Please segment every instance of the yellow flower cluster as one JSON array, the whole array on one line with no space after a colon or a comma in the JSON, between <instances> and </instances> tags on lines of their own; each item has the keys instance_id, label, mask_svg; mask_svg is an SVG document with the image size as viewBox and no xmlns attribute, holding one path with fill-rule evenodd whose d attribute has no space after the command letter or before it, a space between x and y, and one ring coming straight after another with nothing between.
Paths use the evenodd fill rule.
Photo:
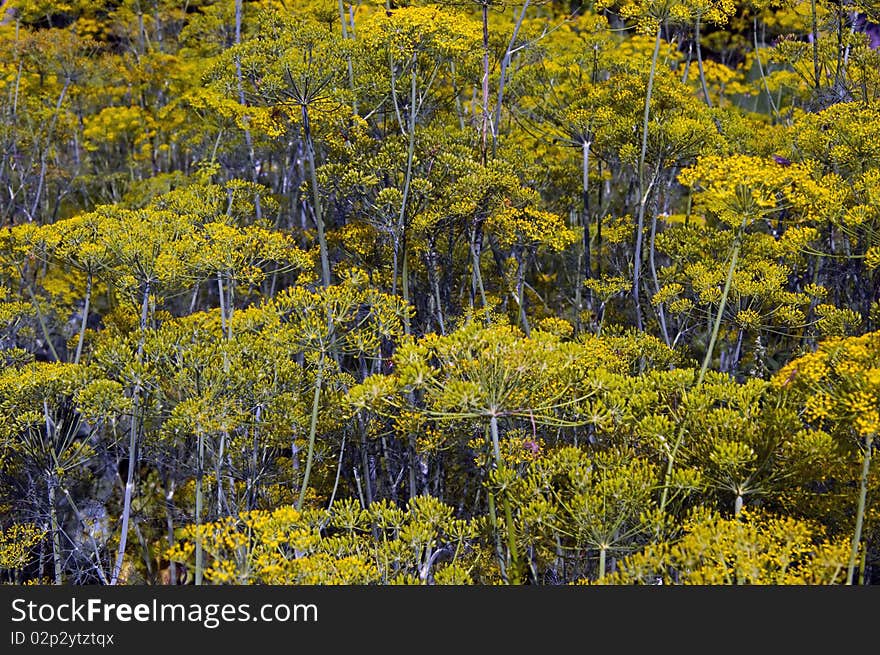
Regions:
<instances>
[{"instance_id":1,"label":"yellow flower cluster","mask_svg":"<svg viewBox=\"0 0 880 655\"><path fill-rule=\"evenodd\" d=\"M34 548L43 538L47 532L34 524L16 523L0 532L0 569L18 569L24 567L34 555Z\"/></svg>"},{"instance_id":2,"label":"yellow flower cluster","mask_svg":"<svg viewBox=\"0 0 880 655\"><path fill-rule=\"evenodd\" d=\"M171 560L192 566L196 543L200 543L206 555L204 574L207 581L217 584L361 584L414 582L425 583L425 563L433 550L448 545L453 556L448 563L437 565L435 583L470 581L467 569L461 569L462 543L476 535L476 528L468 521L454 518L454 509L431 496L412 498L406 511L386 501L376 502L366 511L353 499L341 499L329 510L309 510L301 512L288 505L271 510L254 510L208 524L182 528L179 541L165 553ZM380 542L375 541L373 529L380 530ZM460 567L441 575L447 567Z\"/></svg>"},{"instance_id":3,"label":"yellow flower cluster","mask_svg":"<svg viewBox=\"0 0 880 655\"><path fill-rule=\"evenodd\" d=\"M820 392L810 396L806 400L804 406L804 412L806 417L811 420L819 420L829 418L834 410L835 402L831 396L824 392Z\"/></svg>"},{"instance_id":4,"label":"yellow flower cluster","mask_svg":"<svg viewBox=\"0 0 880 655\"><path fill-rule=\"evenodd\" d=\"M763 513L753 513L744 509L737 518L728 519L701 511L689 521L686 534L676 543L653 546L622 561L620 572L614 575L611 582L623 583L656 584L658 578L665 584L702 585L739 585L840 584L843 578L848 548L844 540L826 541L821 538L819 528L810 522L788 517L779 517ZM670 567L679 573L673 580L669 575Z\"/></svg>"},{"instance_id":5,"label":"yellow flower cluster","mask_svg":"<svg viewBox=\"0 0 880 655\"><path fill-rule=\"evenodd\" d=\"M802 399L804 415L810 421L825 419L834 420L836 427L851 428L860 436L876 435L880 425L880 346L880 331L856 337L829 339L821 343L816 352L807 354L794 360L784 367L774 376L773 385L778 388L790 388Z\"/></svg>"}]
</instances>

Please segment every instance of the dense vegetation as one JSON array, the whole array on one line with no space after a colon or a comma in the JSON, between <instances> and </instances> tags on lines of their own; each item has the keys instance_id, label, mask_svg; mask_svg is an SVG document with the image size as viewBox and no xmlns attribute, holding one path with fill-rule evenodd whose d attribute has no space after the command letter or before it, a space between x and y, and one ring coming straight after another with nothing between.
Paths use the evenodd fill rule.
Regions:
<instances>
[{"instance_id":1,"label":"dense vegetation","mask_svg":"<svg viewBox=\"0 0 880 655\"><path fill-rule=\"evenodd\" d=\"M12 583L358 583L869 584L880 577L880 473L871 459L880 422L880 83L876 0L450 0L433 3L372 0L4 0L0 16L0 576Z\"/></svg>"}]
</instances>

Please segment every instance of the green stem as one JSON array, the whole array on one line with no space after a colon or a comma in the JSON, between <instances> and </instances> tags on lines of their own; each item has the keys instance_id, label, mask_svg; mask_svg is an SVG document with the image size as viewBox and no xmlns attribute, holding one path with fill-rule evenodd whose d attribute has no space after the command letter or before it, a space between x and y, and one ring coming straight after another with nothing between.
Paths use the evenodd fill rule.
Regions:
<instances>
[{"instance_id":1,"label":"green stem","mask_svg":"<svg viewBox=\"0 0 880 655\"><path fill-rule=\"evenodd\" d=\"M408 278L409 274L408 265L408 250L405 239L402 254L401 275L402 279L402 298L406 307L403 318L404 326L404 334L409 335L411 331L409 308L410 303L409 284Z\"/></svg>"},{"instance_id":2,"label":"green stem","mask_svg":"<svg viewBox=\"0 0 880 655\"><path fill-rule=\"evenodd\" d=\"M395 249L401 241L403 245L401 254L402 258L402 284L403 300L408 304L409 300L407 250L406 227L406 212L411 188L415 143L416 106L417 98L417 61L414 53L411 65L410 107L408 119L407 161L402 199L398 220ZM404 317L405 334L409 334L409 316L407 312ZM392 284L396 287L396 276Z\"/></svg>"},{"instance_id":3,"label":"green stem","mask_svg":"<svg viewBox=\"0 0 880 655\"><path fill-rule=\"evenodd\" d=\"M506 584L509 582L508 577L506 563L503 553L500 534L497 528L497 516L495 506L494 493L490 490L488 494L488 511L490 524L495 541L495 546L496 554L502 579Z\"/></svg>"},{"instance_id":4,"label":"green stem","mask_svg":"<svg viewBox=\"0 0 880 655\"><path fill-rule=\"evenodd\" d=\"M525 296L524 292L525 280L525 266L524 261L525 255L522 253L517 253L516 256L517 265L516 300L519 310L518 316L519 322L526 336L530 337L530 326L525 307Z\"/></svg>"},{"instance_id":5,"label":"green stem","mask_svg":"<svg viewBox=\"0 0 880 655\"><path fill-rule=\"evenodd\" d=\"M331 494L327 509L328 512L332 510L333 505L338 488L339 481L341 476L342 465L346 442L346 432L343 431L339 457L337 465L337 469Z\"/></svg>"},{"instance_id":6,"label":"green stem","mask_svg":"<svg viewBox=\"0 0 880 655\"><path fill-rule=\"evenodd\" d=\"M583 274L584 278L589 279L592 275L590 244L590 225L591 221L590 214L589 191L589 171L590 163L589 158L591 142L585 139L582 144L582 186L581 190L582 198L582 212L581 225L583 229L582 246L584 255L583 268ZM581 279L578 275L578 282L580 287Z\"/></svg>"},{"instance_id":7,"label":"green stem","mask_svg":"<svg viewBox=\"0 0 880 655\"><path fill-rule=\"evenodd\" d=\"M96 540L89 530L89 526L83 516L67 488L63 484L59 479L58 485L71 507L80 524L88 534L95 556L94 568L102 584L107 585L108 580L104 571L101 565L101 558L99 549ZM57 456L53 454L56 468L60 467Z\"/></svg>"},{"instance_id":8,"label":"green stem","mask_svg":"<svg viewBox=\"0 0 880 655\"><path fill-rule=\"evenodd\" d=\"M352 92L352 112L354 116L358 116L358 108L355 90L354 75L352 60L351 55L347 53L346 58L349 83L349 87ZM350 38L344 9L343 0L338 0L338 9L340 17L343 41ZM355 35L351 35L352 40Z\"/></svg>"},{"instance_id":9,"label":"green stem","mask_svg":"<svg viewBox=\"0 0 880 655\"><path fill-rule=\"evenodd\" d=\"M61 551L60 535L58 525L55 487L56 483L54 474L50 474L47 481L48 491L48 497L50 520L50 526L52 534L52 547L54 570L54 584L58 585L62 584L62 574Z\"/></svg>"},{"instance_id":10,"label":"green stem","mask_svg":"<svg viewBox=\"0 0 880 655\"><path fill-rule=\"evenodd\" d=\"M90 304L90 300L93 282L91 271L87 276L85 297L83 313L77 347L76 349L74 363L78 364L80 361L84 343L84 338L89 314Z\"/></svg>"},{"instance_id":11,"label":"green stem","mask_svg":"<svg viewBox=\"0 0 880 655\"><path fill-rule=\"evenodd\" d=\"M132 391L132 407L131 422L129 434L128 470L124 492L123 509L119 544L116 558L109 585L116 585L122 566L126 549L134 482L134 473L136 466L136 459L137 441L139 429L140 395L142 391L141 379L138 378ZM144 284L140 323L140 333L136 359L139 365L143 362L144 344L149 308L149 298L151 287L151 280L146 280Z\"/></svg>"},{"instance_id":12,"label":"green stem","mask_svg":"<svg viewBox=\"0 0 880 655\"><path fill-rule=\"evenodd\" d=\"M707 106L711 108L713 106L707 87L701 52L700 36L701 16L697 15L695 26L695 41L699 74L701 86Z\"/></svg>"},{"instance_id":13,"label":"green stem","mask_svg":"<svg viewBox=\"0 0 880 655\"><path fill-rule=\"evenodd\" d=\"M812 51L814 71L814 78L815 87L818 91L821 82L818 51L818 24L816 0L811 0L811 18L812 22L811 26L812 44Z\"/></svg>"},{"instance_id":14,"label":"green stem","mask_svg":"<svg viewBox=\"0 0 880 655\"><path fill-rule=\"evenodd\" d=\"M311 411L308 446L306 463L300 492L296 507L298 511L302 509L306 494L313 460L319 404L322 384L323 380L324 354L322 350L318 364L318 370L316 380Z\"/></svg>"},{"instance_id":15,"label":"green stem","mask_svg":"<svg viewBox=\"0 0 880 655\"><path fill-rule=\"evenodd\" d=\"M497 144L500 127L503 96L507 75L507 71L511 61L511 57L518 34L529 5L530 0L525 0L518 17L517 17L511 37L501 63L500 69L498 93L494 113L494 118L492 128L492 157L494 158L497 153Z\"/></svg>"},{"instance_id":16,"label":"green stem","mask_svg":"<svg viewBox=\"0 0 880 655\"><path fill-rule=\"evenodd\" d=\"M508 553L508 558L502 557L500 542L502 537L496 532L500 562L509 562L509 567L505 576L505 580L508 584L519 582L518 563L515 529L509 495L505 491L502 502L505 515L505 521L507 529ZM490 432L493 450L494 464L494 469L498 470L501 466L500 442L497 416L493 414L490 418ZM490 503L494 495L490 494ZM502 567L503 572L506 567Z\"/></svg>"},{"instance_id":17,"label":"green stem","mask_svg":"<svg viewBox=\"0 0 880 655\"><path fill-rule=\"evenodd\" d=\"M719 303L718 312L715 319L710 339L697 381L697 385L701 385L712 359L714 348L717 340L733 277L741 246L741 239L746 223L746 218L744 217L739 230L735 236L734 242L731 255L731 259L726 276L725 283Z\"/></svg>"},{"instance_id":18,"label":"green stem","mask_svg":"<svg viewBox=\"0 0 880 655\"><path fill-rule=\"evenodd\" d=\"M489 43L488 20L488 12L489 0L480 0L481 7L482 29L482 85L481 140L480 149L482 167L487 165L487 140L489 128Z\"/></svg>"},{"instance_id":19,"label":"green stem","mask_svg":"<svg viewBox=\"0 0 880 655\"><path fill-rule=\"evenodd\" d=\"M481 255L478 251L476 240L477 226L472 231L472 239L471 247L473 263L473 273L476 285L480 295L485 318L487 325L491 323L488 310L488 304L481 272L481 264L480 266Z\"/></svg>"},{"instance_id":20,"label":"green stem","mask_svg":"<svg viewBox=\"0 0 880 655\"><path fill-rule=\"evenodd\" d=\"M500 468L501 464L500 444L498 428L497 416L493 414L490 418L490 431L493 450L494 464L494 468L496 469Z\"/></svg>"},{"instance_id":21,"label":"green stem","mask_svg":"<svg viewBox=\"0 0 880 655\"><path fill-rule=\"evenodd\" d=\"M699 387L703 382L709 366L720 329L722 319L732 282L740 250L742 237L748 217L744 216L739 229L735 236L729 265L722 294L719 303L718 312L715 319L706 353L694 387ZM673 447L668 454L667 466L664 475L663 485L659 507L660 513L664 512L668 501L669 485L676 456L683 441L685 421L682 417Z\"/></svg>"},{"instance_id":22,"label":"green stem","mask_svg":"<svg viewBox=\"0 0 880 655\"><path fill-rule=\"evenodd\" d=\"M780 118L777 106L770 91L767 79L760 56L758 44L757 25L757 17L754 17L753 22L753 37L755 52L755 56L759 71L771 110L778 121Z\"/></svg>"},{"instance_id":23,"label":"green stem","mask_svg":"<svg viewBox=\"0 0 880 655\"><path fill-rule=\"evenodd\" d=\"M61 361L49 334L47 326L39 306L39 303L33 290L32 286L28 283L26 287L31 298L40 327L49 349L55 361Z\"/></svg>"},{"instance_id":24,"label":"green stem","mask_svg":"<svg viewBox=\"0 0 880 655\"><path fill-rule=\"evenodd\" d=\"M175 544L173 503L174 483L173 478L166 483L166 489L164 493L164 504L166 527L166 536L169 548L173 548ZM170 579L170 584L177 585L179 581L177 570L177 563L173 561L169 563Z\"/></svg>"},{"instance_id":25,"label":"green stem","mask_svg":"<svg viewBox=\"0 0 880 655\"><path fill-rule=\"evenodd\" d=\"M633 267L633 282L632 291L634 303L637 328L641 332L644 328L639 297L639 287L641 268L641 259L644 223L645 207L647 203L647 192L645 188L645 163L647 151L648 133L650 114L650 106L656 69L661 42L662 21L657 28L646 93L642 129L642 141L638 168L639 182L639 200L637 226Z\"/></svg>"},{"instance_id":26,"label":"green stem","mask_svg":"<svg viewBox=\"0 0 880 655\"><path fill-rule=\"evenodd\" d=\"M328 250L325 235L325 229L323 211L320 196L316 170L315 151L311 133L308 106L304 104L301 107L306 154L308 162L313 206L319 246L322 277L322 286L326 288L330 285L330 270Z\"/></svg>"},{"instance_id":27,"label":"green stem","mask_svg":"<svg viewBox=\"0 0 880 655\"><path fill-rule=\"evenodd\" d=\"M873 435L869 434L866 438L865 451L863 457L863 463L860 481L860 491L856 519L855 529L851 545L851 549L847 572L847 585L852 585L854 580L854 573L859 553L862 532L866 508L866 504L868 485L868 478L872 454Z\"/></svg>"},{"instance_id":28,"label":"green stem","mask_svg":"<svg viewBox=\"0 0 880 655\"><path fill-rule=\"evenodd\" d=\"M255 154L253 140L251 133L248 127L248 117L244 117L244 135L253 182L256 183L258 178L257 169L255 165ZM238 96L239 104L243 107L247 105L244 90L241 62L240 57L236 53L235 60L236 78L238 90ZM243 0L236 0L234 4L235 22L235 46L241 43L242 11Z\"/></svg>"},{"instance_id":29,"label":"green stem","mask_svg":"<svg viewBox=\"0 0 880 655\"><path fill-rule=\"evenodd\" d=\"M503 501L505 516L505 520L507 527L507 534L509 557L508 584L520 584L519 560L516 543L516 536L515 527L512 514L512 509L509 495L505 490Z\"/></svg>"},{"instance_id":30,"label":"green stem","mask_svg":"<svg viewBox=\"0 0 880 655\"><path fill-rule=\"evenodd\" d=\"M203 506L203 482L204 460L204 436L203 431L199 428L197 436L198 443L197 450L196 495L195 500L195 523L197 530L201 524L201 518ZM203 558L203 554L202 535L197 533L195 548L195 585L201 585L203 578L203 571L204 567Z\"/></svg>"},{"instance_id":31,"label":"green stem","mask_svg":"<svg viewBox=\"0 0 880 655\"><path fill-rule=\"evenodd\" d=\"M221 331L224 336L226 336L227 328L226 318L225 295L223 283L222 273L218 271L217 275L218 293L220 309L221 327Z\"/></svg>"}]
</instances>

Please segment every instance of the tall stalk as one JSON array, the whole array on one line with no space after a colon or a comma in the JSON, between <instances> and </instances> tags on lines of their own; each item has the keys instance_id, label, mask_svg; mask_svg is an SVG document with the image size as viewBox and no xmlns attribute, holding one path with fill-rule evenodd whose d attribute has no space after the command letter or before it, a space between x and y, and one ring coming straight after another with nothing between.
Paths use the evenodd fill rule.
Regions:
<instances>
[{"instance_id":1,"label":"tall stalk","mask_svg":"<svg viewBox=\"0 0 880 655\"><path fill-rule=\"evenodd\" d=\"M856 518L856 524L851 545L851 549L847 572L847 585L852 585L854 581L854 572L859 554L861 538L866 510L866 505L868 485L868 479L872 455L872 448L874 435L870 434L866 437L860 481L860 490Z\"/></svg>"},{"instance_id":2,"label":"tall stalk","mask_svg":"<svg viewBox=\"0 0 880 655\"><path fill-rule=\"evenodd\" d=\"M82 320L75 354L74 363L79 364L83 348L85 332L86 330L90 307L90 302L93 283L93 277L90 270L87 275L86 288Z\"/></svg>"},{"instance_id":3,"label":"tall stalk","mask_svg":"<svg viewBox=\"0 0 880 655\"><path fill-rule=\"evenodd\" d=\"M731 258L720 300L717 314L714 323L709 342L698 377L697 384L701 384L704 378L712 359L714 349L718 336L732 281L741 247L742 237L746 224L747 219L744 217L739 229L735 236L731 254Z\"/></svg>"},{"instance_id":4,"label":"tall stalk","mask_svg":"<svg viewBox=\"0 0 880 655\"><path fill-rule=\"evenodd\" d=\"M202 429L197 429L197 462L195 504L195 524L197 529L201 525L201 521L203 506L203 486L204 464L204 435ZM196 540L195 547L195 585L201 585L203 578L203 568L204 570L202 541L201 536Z\"/></svg>"},{"instance_id":5,"label":"tall stalk","mask_svg":"<svg viewBox=\"0 0 880 655\"><path fill-rule=\"evenodd\" d=\"M48 503L49 507L50 525L52 536L52 550L54 577L54 584L58 585L62 584L61 543L57 516L56 497L56 481L54 473L50 473L47 479Z\"/></svg>"},{"instance_id":6,"label":"tall stalk","mask_svg":"<svg viewBox=\"0 0 880 655\"><path fill-rule=\"evenodd\" d=\"M481 88L482 92L481 121L481 139L480 152L482 165L485 166L487 162L487 144L489 128L489 45L488 20L488 5L490 0L480 0L481 7L482 29L482 73Z\"/></svg>"},{"instance_id":7,"label":"tall stalk","mask_svg":"<svg viewBox=\"0 0 880 655\"><path fill-rule=\"evenodd\" d=\"M402 198L394 242L395 254L394 258L395 268L392 283L393 290L392 295L396 295L398 250L401 250L401 242L404 242L401 254L403 259L402 266L403 271L402 278L402 284L404 301L408 301L406 230L406 213L411 187L413 165L415 146L415 135L417 91L417 60L414 52L411 63L410 102L407 130L408 134L407 147L407 159ZM409 322L407 314L405 321L408 334Z\"/></svg>"},{"instance_id":8,"label":"tall stalk","mask_svg":"<svg viewBox=\"0 0 880 655\"><path fill-rule=\"evenodd\" d=\"M760 56L758 44L757 15L753 19L753 41L756 61L758 65L758 69L762 80L764 89L768 99L770 107L777 121L781 118L780 117L778 109L769 88L767 79Z\"/></svg>"},{"instance_id":9,"label":"tall stalk","mask_svg":"<svg viewBox=\"0 0 880 655\"><path fill-rule=\"evenodd\" d=\"M445 335L446 331L442 303L442 298L440 290L439 273L437 269L437 264L438 254L435 247L435 243L433 238L429 236L428 245L428 250L426 254L426 261L429 279L434 297L435 313L441 335Z\"/></svg>"},{"instance_id":10,"label":"tall stalk","mask_svg":"<svg viewBox=\"0 0 880 655\"><path fill-rule=\"evenodd\" d=\"M655 292L659 292L660 288L656 264L656 241L658 220L656 208L652 211L651 224L649 239L649 253L648 257L650 268L651 277L653 282ZM671 345L664 311L662 302L657 306L657 314L662 336L666 345ZM659 173L660 163L659 160L651 181L658 179ZM675 176L674 169L669 178L670 185ZM668 197L668 186L667 188L667 199Z\"/></svg>"},{"instance_id":11,"label":"tall stalk","mask_svg":"<svg viewBox=\"0 0 880 655\"><path fill-rule=\"evenodd\" d=\"M641 269L641 261L645 211L647 196L650 192L650 187L645 188L645 163L647 151L648 131L650 115L650 106L661 41L662 20L657 27L646 93L642 130L642 141L638 168L639 188L639 200L636 238L635 243L633 281L632 291L634 303L636 323L639 331L644 329L639 296L639 288Z\"/></svg>"},{"instance_id":12,"label":"tall stalk","mask_svg":"<svg viewBox=\"0 0 880 655\"><path fill-rule=\"evenodd\" d=\"M99 547L91 531L90 525L83 516L70 493L61 480L56 478L56 483L58 487L64 495L79 523L87 534L95 556L95 560L93 567L102 584L107 585L108 581L105 573L102 567ZM57 457L53 452L56 468L60 467Z\"/></svg>"},{"instance_id":13,"label":"tall stalk","mask_svg":"<svg viewBox=\"0 0 880 655\"><path fill-rule=\"evenodd\" d=\"M309 479L313 461L317 422L321 391L323 380L325 355L322 350L318 364L318 368L313 397L310 420L307 456L300 492L296 506L296 510L301 510L306 496Z\"/></svg>"},{"instance_id":14,"label":"tall stalk","mask_svg":"<svg viewBox=\"0 0 880 655\"><path fill-rule=\"evenodd\" d=\"M495 545L496 557L499 563L499 567L502 579L507 585L509 583L506 561L504 556L500 533L498 532L497 519L497 514L495 506L495 496L493 491L489 490L487 496L489 521L495 541Z\"/></svg>"},{"instance_id":15,"label":"tall stalk","mask_svg":"<svg viewBox=\"0 0 880 655\"><path fill-rule=\"evenodd\" d=\"M491 323L488 311L484 311L488 308L488 303L481 272L481 247L480 240L477 233L481 232L480 219L475 219L473 227L471 231L471 242L470 247L472 258L472 273L474 293L479 292L484 312L484 317L487 324Z\"/></svg>"},{"instance_id":16,"label":"tall stalk","mask_svg":"<svg viewBox=\"0 0 880 655\"><path fill-rule=\"evenodd\" d=\"M401 268L402 288L402 298L406 306L409 307L410 303L409 280L408 255L408 248L404 237L404 245L402 251L402 264ZM409 312L404 312L403 322L404 334L409 335L411 331Z\"/></svg>"},{"instance_id":17,"label":"tall stalk","mask_svg":"<svg viewBox=\"0 0 880 655\"><path fill-rule=\"evenodd\" d=\"M720 329L722 319L729 294L740 250L742 237L748 217L744 216L741 224L735 236L731 254L731 258L720 300L717 314L715 318L706 352L694 386L699 387L703 382L712 358L714 349ZM684 434L684 422L683 417L678 428L675 441L668 454L667 465L664 475L663 485L659 507L661 513L665 510L668 500L668 491L675 460L678 451L682 445Z\"/></svg>"},{"instance_id":18,"label":"tall stalk","mask_svg":"<svg viewBox=\"0 0 880 655\"><path fill-rule=\"evenodd\" d=\"M129 439L128 468L124 496L122 522L120 533L120 540L115 563L111 574L110 585L116 585L122 567L127 541L128 526L131 512L131 505L134 482L134 471L136 467L136 453L139 428L140 397L142 390L141 381L139 377L132 392L132 412ZM138 363L142 364L149 306L149 297L151 286L150 280L146 280L144 284L140 322L140 334L136 357Z\"/></svg>"},{"instance_id":19,"label":"tall stalk","mask_svg":"<svg viewBox=\"0 0 880 655\"><path fill-rule=\"evenodd\" d=\"M218 293L220 309L221 327L221 332L225 337L227 333L227 322L226 318L225 295L222 272L218 272L217 275Z\"/></svg>"},{"instance_id":20,"label":"tall stalk","mask_svg":"<svg viewBox=\"0 0 880 655\"><path fill-rule=\"evenodd\" d=\"M526 301L524 292L525 284L525 260L527 254L516 249L514 254L517 263L516 278L516 301L518 305L518 318L520 326L527 337L530 337L530 327L525 306Z\"/></svg>"},{"instance_id":21,"label":"tall stalk","mask_svg":"<svg viewBox=\"0 0 880 655\"><path fill-rule=\"evenodd\" d=\"M500 126L504 89L506 82L507 71L509 67L516 40L530 2L530 0L525 1L517 19L509 42L501 63L499 80L498 95L496 101L492 130L492 156L495 157L497 152L497 144Z\"/></svg>"},{"instance_id":22,"label":"tall stalk","mask_svg":"<svg viewBox=\"0 0 880 655\"><path fill-rule=\"evenodd\" d=\"M711 108L713 105L707 87L701 51L701 45L700 41L701 37L701 15L697 14L695 25L695 42L699 75L702 90L707 106Z\"/></svg>"},{"instance_id":23,"label":"tall stalk","mask_svg":"<svg viewBox=\"0 0 880 655\"><path fill-rule=\"evenodd\" d=\"M590 226L591 222L589 196L589 174L591 141L585 137L582 143L582 155L581 159L582 167L581 193L582 197L582 212L581 226L583 230L582 245L584 255L583 268L583 275L586 280L592 277L592 270L590 246ZM580 276L578 276L579 287L580 285Z\"/></svg>"},{"instance_id":24,"label":"tall stalk","mask_svg":"<svg viewBox=\"0 0 880 655\"><path fill-rule=\"evenodd\" d=\"M331 511L337 492L342 470L343 459L345 451L347 434L345 430L343 430L342 439L340 447L340 450L334 482L327 508L327 512Z\"/></svg>"},{"instance_id":25,"label":"tall stalk","mask_svg":"<svg viewBox=\"0 0 880 655\"><path fill-rule=\"evenodd\" d=\"M225 447L225 443L228 437L228 432L224 431L220 433L219 446L214 455L214 470L217 487L217 494L216 498L217 504L217 516L221 517L225 507L226 516L230 515L228 503L223 487L222 478L222 464Z\"/></svg>"},{"instance_id":26,"label":"tall stalk","mask_svg":"<svg viewBox=\"0 0 880 655\"><path fill-rule=\"evenodd\" d=\"M301 110L303 123L304 147L308 163L313 207L318 238L322 276L322 286L326 289L330 284L330 270L328 250L325 235L324 215L320 198L316 167L314 144L312 138L308 109L308 105L302 103Z\"/></svg>"},{"instance_id":27,"label":"tall stalk","mask_svg":"<svg viewBox=\"0 0 880 655\"><path fill-rule=\"evenodd\" d=\"M352 91L352 112L354 116L358 116L358 106L355 92L354 75L352 59L350 54L346 54L347 70L350 90ZM354 34L350 36L343 3L343 0L338 0L338 9L340 17L341 27L343 40L354 39Z\"/></svg>"},{"instance_id":28,"label":"tall stalk","mask_svg":"<svg viewBox=\"0 0 880 655\"><path fill-rule=\"evenodd\" d=\"M502 506L504 511L507 534L508 557L505 580L509 584L519 582L519 560L517 552L515 527L513 522L512 509L509 494L503 491ZM497 415L493 413L490 417L490 432L493 450L495 471L501 467L501 457ZM501 571L506 571L504 566Z\"/></svg>"},{"instance_id":29,"label":"tall stalk","mask_svg":"<svg viewBox=\"0 0 880 655\"><path fill-rule=\"evenodd\" d=\"M814 82L816 91L820 88L821 81L818 50L818 21L816 0L810 0L811 14L811 29L812 51L814 74Z\"/></svg>"},{"instance_id":30,"label":"tall stalk","mask_svg":"<svg viewBox=\"0 0 880 655\"><path fill-rule=\"evenodd\" d=\"M169 548L173 548L175 544L173 503L174 489L174 479L169 477L168 481L165 484L164 501L164 505L166 524L166 536ZM172 586L178 584L177 563L172 560L169 564L169 570L170 574L169 579Z\"/></svg>"},{"instance_id":31,"label":"tall stalk","mask_svg":"<svg viewBox=\"0 0 880 655\"><path fill-rule=\"evenodd\" d=\"M255 159L255 153L252 136L245 119L243 133L248 154L253 182L257 183L257 169ZM246 106L242 72L240 57L236 53L235 60L236 78L238 90L239 102L240 106ZM235 45L239 45L241 41L242 13L242 4L243 0L235 0L234 12L235 16Z\"/></svg>"},{"instance_id":32,"label":"tall stalk","mask_svg":"<svg viewBox=\"0 0 880 655\"><path fill-rule=\"evenodd\" d=\"M43 191L47 169L47 154L62 105L72 82L71 78L67 77L57 100L54 112L51 119L47 130L46 143L40 154L40 172L38 178L38 183L32 208L28 216L29 221L33 221L38 209Z\"/></svg>"},{"instance_id":33,"label":"tall stalk","mask_svg":"<svg viewBox=\"0 0 880 655\"><path fill-rule=\"evenodd\" d=\"M50 336L47 325L40 309L38 300L35 294L31 283L27 283L26 287L32 302L38 322L47 345L53 357L54 361L60 362L61 360Z\"/></svg>"}]
</instances>

